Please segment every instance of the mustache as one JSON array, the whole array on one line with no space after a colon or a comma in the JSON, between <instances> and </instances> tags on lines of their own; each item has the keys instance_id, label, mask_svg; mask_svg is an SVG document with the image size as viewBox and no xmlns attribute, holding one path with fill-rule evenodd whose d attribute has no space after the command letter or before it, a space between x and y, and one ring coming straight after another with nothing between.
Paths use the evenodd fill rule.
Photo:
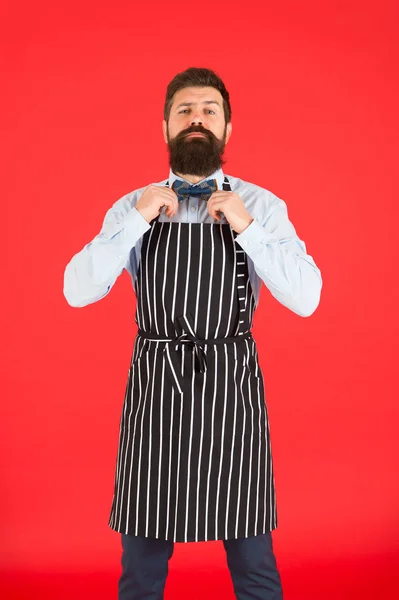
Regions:
<instances>
[{"instance_id":1,"label":"mustache","mask_svg":"<svg viewBox=\"0 0 399 600\"><path fill-rule=\"evenodd\" d=\"M191 133L200 133L210 139L216 139L213 133L201 127L190 127L183 131L178 135L176 139L180 140Z\"/></svg>"}]
</instances>

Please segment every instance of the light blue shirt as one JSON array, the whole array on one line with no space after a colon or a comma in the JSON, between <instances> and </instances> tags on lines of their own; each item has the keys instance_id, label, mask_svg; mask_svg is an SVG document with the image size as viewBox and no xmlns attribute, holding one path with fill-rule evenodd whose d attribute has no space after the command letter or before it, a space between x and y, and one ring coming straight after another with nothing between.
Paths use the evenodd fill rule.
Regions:
<instances>
[{"instance_id":1,"label":"light blue shirt","mask_svg":"<svg viewBox=\"0 0 399 600\"><path fill-rule=\"evenodd\" d=\"M248 256L248 267L250 280L257 305L259 301L260 287L263 281L273 296L282 304L295 313L303 317L311 316L319 304L322 285L321 273L311 256L307 254L305 243L298 238L295 229L288 216L286 203L271 192L257 185L227 174L232 192L238 193L248 212L254 220L242 233L237 235L235 239ZM64 274L64 295L69 305L76 307L82 307L97 301L109 293L119 275L126 269L135 283L139 265L143 234L151 227L135 206L147 186L128 193L115 202L105 215L101 231L74 256L67 265ZM159 221L194 223L200 222L222 224L228 222L222 213L221 220L215 220L209 215L206 202L197 197L190 196L178 204L178 211L170 220L165 213L165 207L161 210ZM223 189L224 171L220 169L203 179L216 179L219 191ZM175 179L181 179L170 170L168 179L152 184L162 186L168 181L170 188Z\"/></svg>"}]
</instances>

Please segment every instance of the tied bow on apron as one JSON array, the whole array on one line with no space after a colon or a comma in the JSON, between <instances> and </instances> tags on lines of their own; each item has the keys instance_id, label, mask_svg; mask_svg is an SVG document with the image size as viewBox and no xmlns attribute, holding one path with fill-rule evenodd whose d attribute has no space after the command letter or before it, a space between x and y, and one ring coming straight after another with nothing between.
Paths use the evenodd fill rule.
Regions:
<instances>
[{"instance_id":1,"label":"tied bow on apron","mask_svg":"<svg viewBox=\"0 0 399 600\"><path fill-rule=\"evenodd\" d=\"M202 340L197 338L194 331L194 319L191 313L177 317L177 321L181 329L181 333L174 338L165 338L156 334L144 331L139 329L138 333L143 337L161 342L168 342L165 346L163 353L165 357L166 372L176 392L180 394L188 390L191 380L191 373L183 375L181 371L182 363L182 349L184 345L191 347L194 353L194 362L195 372L205 373L207 369L207 357L203 345L208 344L217 344L236 343L251 338L252 334L249 329L238 336L233 336L221 338L213 338Z\"/></svg>"},{"instance_id":2,"label":"tied bow on apron","mask_svg":"<svg viewBox=\"0 0 399 600\"><path fill-rule=\"evenodd\" d=\"M206 343L206 340L200 340L195 336L194 329L194 322L191 314L178 316L177 320L182 330L182 333L165 346L164 353L166 357L166 362L168 374L177 393L183 393L184 380L181 371L181 356L182 346L186 345L191 347L195 355L195 371L203 373L206 371L207 363L206 353L201 344Z\"/></svg>"}]
</instances>

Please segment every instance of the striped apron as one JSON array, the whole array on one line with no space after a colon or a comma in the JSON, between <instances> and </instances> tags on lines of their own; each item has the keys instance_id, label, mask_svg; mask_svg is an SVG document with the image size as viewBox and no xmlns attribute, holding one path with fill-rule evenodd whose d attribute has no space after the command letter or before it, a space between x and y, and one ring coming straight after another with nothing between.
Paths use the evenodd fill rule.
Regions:
<instances>
[{"instance_id":1,"label":"striped apron","mask_svg":"<svg viewBox=\"0 0 399 600\"><path fill-rule=\"evenodd\" d=\"M135 286L137 300L136 321L139 329L135 339L122 410L114 490L109 526L117 532L180 542L217 540L253 536L277 528L276 500L267 408L265 402L263 376L259 365L256 345L251 333L255 302L248 274L246 254L235 241L236 234L229 224L159 222L157 217L143 236L140 263ZM227 176L222 189L231 190Z\"/></svg>"}]
</instances>

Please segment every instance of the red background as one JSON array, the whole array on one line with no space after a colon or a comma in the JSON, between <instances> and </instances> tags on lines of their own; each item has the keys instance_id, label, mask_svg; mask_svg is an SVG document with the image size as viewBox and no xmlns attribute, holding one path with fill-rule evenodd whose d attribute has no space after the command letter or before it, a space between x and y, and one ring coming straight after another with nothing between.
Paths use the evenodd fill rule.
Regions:
<instances>
[{"instance_id":1,"label":"red background","mask_svg":"<svg viewBox=\"0 0 399 600\"><path fill-rule=\"evenodd\" d=\"M120 536L108 528L121 405L136 326L134 322L135 299L128 274L124 272L109 295L101 301L81 309L71 308L63 296L63 273L68 260L99 232L105 212L118 198L132 190L167 177L169 166L160 127L166 86L176 73L192 65L216 69L231 93L233 134L227 150L225 172L265 187L286 201L291 221L322 272L324 282L320 306L310 318L301 318L278 303L263 286L254 329L265 378L275 464L279 526L272 536L287 600L397 599L398 540L397 361L397 244L398 78L398 11L396 2L350 2L267 3L235 5L225 2L154 4L75 2L6 2L1 9L4 87L1 113L4 146L2 190L6 264L2 268L2 403L0 424L1 464L0 524L1 598L12 599L115 598L120 556ZM175 544L165 598L234 598L222 543Z\"/></svg>"}]
</instances>

